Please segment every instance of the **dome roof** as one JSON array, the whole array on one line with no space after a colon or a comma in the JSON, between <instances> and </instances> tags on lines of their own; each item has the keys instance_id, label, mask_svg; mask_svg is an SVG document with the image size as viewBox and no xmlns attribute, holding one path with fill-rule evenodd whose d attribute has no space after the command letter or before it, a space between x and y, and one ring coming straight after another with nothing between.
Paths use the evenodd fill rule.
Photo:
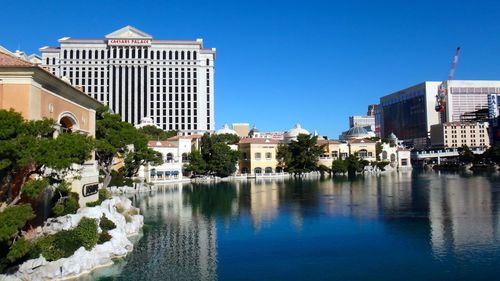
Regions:
<instances>
[{"instance_id":1,"label":"dome roof","mask_svg":"<svg viewBox=\"0 0 500 281\"><path fill-rule=\"evenodd\" d=\"M154 122L152 118L148 117L143 117L141 120L140 124L134 126L137 128L141 128L147 126L154 126L158 128L159 128Z\"/></svg>"},{"instance_id":2,"label":"dome roof","mask_svg":"<svg viewBox=\"0 0 500 281\"><path fill-rule=\"evenodd\" d=\"M304 134L308 135L310 134L307 130L303 129L299 123L297 123L294 127L285 133L284 137L287 138L295 138L300 134Z\"/></svg>"},{"instance_id":3,"label":"dome roof","mask_svg":"<svg viewBox=\"0 0 500 281\"><path fill-rule=\"evenodd\" d=\"M344 136L345 139L358 139L367 138L371 137L371 136L367 130L365 128L357 126L354 126L347 131Z\"/></svg>"},{"instance_id":4,"label":"dome roof","mask_svg":"<svg viewBox=\"0 0 500 281\"><path fill-rule=\"evenodd\" d=\"M397 136L392 132L391 133L388 138L390 139L388 140L397 140Z\"/></svg>"},{"instance_id":5,"label":"dome roof","mask_svg":"<svg viewBox=\"0 0 500 281\"><path fill-rule=\"evenodd\" d=\"M229 134L238 135L238 133L234 130L230 129L228 125L226 124L224 124L223 128L218 130L217 130L216 134L220 135L221 134Z\"/></svg>"}]
</instances>

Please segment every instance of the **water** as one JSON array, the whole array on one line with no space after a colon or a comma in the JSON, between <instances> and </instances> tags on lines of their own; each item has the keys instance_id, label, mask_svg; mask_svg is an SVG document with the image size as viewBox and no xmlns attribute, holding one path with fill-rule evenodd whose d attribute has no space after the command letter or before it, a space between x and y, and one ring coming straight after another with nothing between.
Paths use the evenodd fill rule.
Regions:
<instances>
[{"instance_id":1,"label":"water","mask_svg":"<svg viewBox=\"0 0 500 281\"><path fill-rule=\"evenodd\" d=\"M166 187L156 193L136 195L131 198L145 217L146 224L143 235L136 240L134 252L111 267L98 270L83 279L88 280L402 280L498 280L500 275L500 230L499 225L500 177L496 175L471 175L426 173L412 172L360 178L352 181L342 178L333 179L244 181L211 185L178 184Z\"/></svg>"}]
</instances>

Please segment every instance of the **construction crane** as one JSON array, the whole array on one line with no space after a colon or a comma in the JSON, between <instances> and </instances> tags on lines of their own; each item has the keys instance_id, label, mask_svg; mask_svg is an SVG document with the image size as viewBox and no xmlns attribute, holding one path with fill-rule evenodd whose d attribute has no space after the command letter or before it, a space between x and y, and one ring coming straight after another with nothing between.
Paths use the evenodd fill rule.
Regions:
<instances>
[{"instance_id":1,"label":"construction crane","mask_svg":"<svg viewBox=\"0 0 500 281\"><path fill-rule=\"evenodd\" d=\"M446 99L447 93L447 87L446 87L444 82L443 81L438 88L438 93L436 96L436 103L435 110L438 112L444 112L446 107L445 106ZM460 47L457 47L456 50L448 77L448 80L453 80L454 75L458 61L460 51Z\"/></svg>"}]
</instances>

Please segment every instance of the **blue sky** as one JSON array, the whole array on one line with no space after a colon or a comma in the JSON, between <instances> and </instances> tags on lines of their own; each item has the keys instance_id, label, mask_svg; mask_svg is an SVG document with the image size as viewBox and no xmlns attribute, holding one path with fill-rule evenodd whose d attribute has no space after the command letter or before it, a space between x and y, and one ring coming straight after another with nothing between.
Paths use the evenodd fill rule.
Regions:
<instances>
[{"instance_id":1,"label":"blue sky","mask_svg":"<svg viewBox=\"0 0 500 281\"><path fill-rule=\"evenodd\" d=\"M0 44L12 50L19 48L30 53L45 45L57 45L57 39L66 36L78 38L99 38L126 25L132 25L158 39L190 39L203 38L205 47L217 47L215 94L217 129L225 123L246 122L257 125L263 131L286 130L298 122L311 131L317 130L323 135L335 138L348 127L348 115L365 115L368 104L378 102L379 97L426 80L441 80L446 79L455 48L461 45L462 51L455 79L500 80L500 1L321 1L265 0L243 1L180 1L94 1L40 1L10 1L2 3L3 14L0 18Z\"/></svg>"}]
</instances>

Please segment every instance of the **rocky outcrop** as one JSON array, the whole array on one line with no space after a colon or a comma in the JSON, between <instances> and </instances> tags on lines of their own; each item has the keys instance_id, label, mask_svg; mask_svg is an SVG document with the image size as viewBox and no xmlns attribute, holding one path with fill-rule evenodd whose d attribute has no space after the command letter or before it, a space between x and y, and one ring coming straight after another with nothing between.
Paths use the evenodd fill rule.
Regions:
<instances>
[{"instance_id":1,"label":"rocky outcrop","mask_svg":"<svg viewBox=\"0 0 500 281\"><path fill-rule=\"evenodd\" d=\"M72 256L49 262L42 256L36 259L29 260L21 264L17 272L11 275L0 275L0 280L4 281L19 280L57 280L70 278L87 273L99 267L113 264L112 258L124 256L133 250L133 245L128 236L138 234L143 225L143 216L138 214L138 210L131 205L131 201L126 198L113 197L112 199L105 200L100 206L80 208L76 214L68 215L48 220L41 228L36 231L37 236L53 234L62 230L67 230L76 227L83 217L93 218L99 220L103 214L109 219L115 223L116 228L108 231L112 238L107 242L97 245L89 251L83 247L79 248Z\"/></svg>"}]
</instances>

